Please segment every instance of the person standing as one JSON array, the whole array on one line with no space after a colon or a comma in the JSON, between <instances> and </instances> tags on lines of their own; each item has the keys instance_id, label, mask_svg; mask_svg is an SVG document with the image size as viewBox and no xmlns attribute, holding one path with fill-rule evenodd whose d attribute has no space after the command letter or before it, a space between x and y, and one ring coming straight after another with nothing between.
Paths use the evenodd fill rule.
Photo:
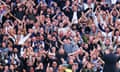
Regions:
<instances>
[{"instance_id":1,"label":"person standing","mask_svg":"<svg viewBox=\"0 0 120 72\"><path fill-rule=\"evenodd\" d=\"M120 57L119 57L115 54L113 53L113 49L109 48L110 49L106 49L105 52L105 53L102 58L105 64L104 65L103 72L117 72L116 64L117 62L120 58Z\"/></svg>"}]
</instances>

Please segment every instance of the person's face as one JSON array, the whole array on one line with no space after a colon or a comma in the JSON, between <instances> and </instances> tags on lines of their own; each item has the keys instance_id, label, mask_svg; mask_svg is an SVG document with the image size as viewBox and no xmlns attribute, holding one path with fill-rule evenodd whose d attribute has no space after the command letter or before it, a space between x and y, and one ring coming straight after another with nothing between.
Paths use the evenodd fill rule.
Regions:
<instances>
[{"instance_id":1,"label":"person's face","mask_svg":"<svg viewBox=\"0 0 120 72\"><path fill-rule=\"evenodd\" d=\"M58 69L59 71L63 71L63 69L62 65L59 65Z\"/></svg>"},{"instance_id":2,"label":"person's face","mask_svg":"<svg viewBox=\"0 0 120 72\"><path fill-rule=\"evenodd\" d=\"M26 72L28 72L24 69L21 71Z\"/></svg>"},{"instance_id":3,"label":"person's face","mask_svg":"<svg viewBox=\"0 0 120 72\"><path fill-rule=\"evenodd\" d=\"M17 34L20 35L21 34L21 30L18 30Z\"/></svg>"},{"instance_id":4,"label":"person's face","mask_svg":"<svg viewBox=\"0 0 120 72\"><path fill-rule=\"evenodd\" d=\"M40 21L45 21L45 16L44 15L40 15Z\"/></svg>"},{"instance_id":5,"label":"person's face","mask_svg":"<svg viewBox=\"0 0 120 72\"><path fill-rule=\"evenodd\" d=\"M52 40L55 41L56 41L56 37L53 37Z\"/></svg>"},{"instance_id":6,"label":"person's face","mask_svg":"<svg viewBox=\"0 0 120 72\"><path fill-rule=\"evenodd\" d=\"M8 36L4 36L3 39L3 40L7 40L8 38Z\"/></svg>"},{"instance_id":7,"label":"person's face","mask_svg":"<svg viewBox=\"0 0 120 72\"><path fill-rule=\"evenodd\" d=\"M73 11L77 11L78 9L78 7L77 6L73 6Z\"/></svg>"},{"instance_id":8,"label":"person's face","mask_svg":"<svg viewBox=\"0 0 120 72\"><path fill-rule=\"evenodd\" d=\"M87 66L88 69L91 69L92 68L92 64L90 63L88 63Z\"/></svg>"},{"instance_id":9,"label":"person's face","mask_svg":"<svg viewBox=\"0 0 120 72\"><path fill-rule=\"evenodd\" d=\"M90 36L89 39L90 42L94 41L93 40L93 36Z\"/></svg>"},{"instance_id":10,"label":"person's face","mask_svg":"<svg viewBox=\"0 0 120 72\"><path fill-rule=\"evenodd\" d=\"M120 20L119 19L115 21L117 22L115 24L117 25L115 26L120 25Z\"/></svg>"},{"instance_id":11,"label":"person's face","mask_svg":"<svg viewBox=\"0 0 120 72\"><path fill-rule=\"evenodd\" d=\"M88 48L88 44L84 44L86 45L83 47L87 49Z\"/></svg>"},{"instance_id":12,"label":"person's face","mask_svg":"<svg viewBox=\"0 0 120 72\"><path fill-rule=\"evenodd\" d=\"M52 65L55 69L57 66L57 62L55 60L52 64Z\"/></svg>"},{"instance_id":13,"label":"person's face","mask_svg":"<svg viewBox=\"0 0 120 72\"><path fill-rule=\"evenodd\" d=\"M83 50L80 46L80 50L78 52L79 55L82 55L83 54Z\"/></svg>"},{"instance_id":14,"label":"person's face","mask_svg":"<svg viewBox=\"0 0 120 72\"><path fill-rule=\"evenodd\" d=\"M7 66L5 66L5 70L8 70L10 68Z\"/></svg>"},{"instance_id":15,"label":"person's face","mask_svg":"<svg viewBox=\"0 0 120 72\"><path fill-rule=\"evenodd\" d=\"M71 43L70 39L67 39L67 44L70 44Z\"/></svg>"},{"instance_id":16,"label":"person's face","mask_svg":"<svg viewBox=\"0 0 120 72\"><path fill-rule=\"evenodd\" d=\"M35 14L37 14L37 9L34 9L33 12Z\"/></svg>"},{"instance_id":17,"label":"person's face","mask_svg":"<svg viewBox=\"0 0 120 72\"><path fill-rule=\"evenodd\" d=\"M95 55L96 54L92 55L93 59L96 59L98 57Z\"/></svg>"},{"instance_id":18,"label":"person's face","mask_svg":"<svg viewBox=\"0 0 120 72\"><path fill-rule=\"evenodd\" d=\"M48 17L47 24L50 25L51 25L50 17L49 19Z\"/></svg>"},{"instance_id":19,"label":"person's face","mask_svg":"<svg viewBox=\"0 0 120 72\"><path fill-rule=\"evenodd\" d=\"M18 49L16 48L14 48L14 52L17 53L18 51Z\"/></svg>"},{"instance_id":20,"label":"person's face","mask_svg":"<svg viewBox=\"0 0 120 72\"><path fill-rule=\"evenodd\" d=\"M52 52L56 52L56 48L54 47L52 47Z\"/></svg>"},{"instance_id":21,"label":"person's face","mask_svg":"<svg viewBox=\"0 0 120 72\"><path fill-rule=\"evenodd\" d=\"M48 15L50 12L51 14L51 9L49 7L47 10Z\"/></svg>"},{"instance_id":22,"label":"person's face","mask_svg":"<svg viewBox=\"0 0 120 72\"><path fill-rule=\"evenodd\" d=\"M113 16L117 16L117 11L115 10L113 10L113 14L112 12Z\"/></svg>"},{"instance_id":23,"label":"person's face","mask_svg":"<svg viewBox=\"0 0 120 72\"><path fill-rule=\"evenodd\" d=\"M32 40L33 42L36 41L36 37L32 37Z\"/></svg>"},{"instance_id":24,"label":"person's face","mask_svg":"<svg viewBox=\"0 0 120 72\"><path fill-rule=\"evenodd\" d=\"M109 28L107 28L105 29L108 34L109 32Z\"/></svg>"},{"instance_id":25,"label":"person's face","mask_svg":"<svg viewBox=\"0 0 120 72\"><path fill-rule=\"evenodd\" d=\"M68 0L66 2L66 6L69 6L70 5L70 1Z\"/></svg>"},{"instance_id":26,"label":"person's face","mask_svg":"<svg viewBox=\"0 0 120 72\"><path fill-rule=\"evenodd\" d=\"M60 28L63 28L63 23L61 23L59 24Z\"/></svg>"},{"instance_id":27,"label":"person's face","mask_svg":"<svg viewBox=\"0 0 120 72\"><path fill-rule=\"evenodd\" d=\"M120 55L120 48L117 48L117 53L119 53Z\"/></svg>"},{"instance_id":28,"label":"person's face","mask_svg":"<svg viewBox=\"0 0 120 72\"><path fill-rule=\"evenodd\" d=\"M18 23L18 21L16 19L14 22L14 25L17 25Z\"/></svg>"},{"instance_id":29,"label":"person's face","mask_svg":"<svg viewBox=\"0 0 120 72\"><path fill-rule=\"evenodd\" d=\"M32 67L30 67L30 72L34 72L34 68Z\"/></svg>"},{"instance_id":30,"label":"person's face","mask_svg":"<svg viewBox=\"0 0 120 72\"><path fill-rule=\"evenodd\" d=\"M20 13L23 9L21 8L19 8Z\"/></svg>"},{"instance_id":31,"label":"person's face","mask_svg":"<svg viewBox=\"0 0 120 72\"><path fill-rule=\"evenodd\" d=\"M11 2L11 0L6 0L6 4L7 3Z\"/></svg>"},{"instance_id":32,"label":"person's face","mask_svg":"<svg viewBox=\"0 0 120 72\"><path fill-rule=\"evenodd\" d=\"M43 3L42 9L45 10L47 9L47 4L45 3Z\"/></svg>"},{"instance_id":33,"label":"person's face","mask_svg":"<svg viewBox=\"0 0 120 72\"><path fill-rule=\"evenodd\" d=\"M98 37L101 37L102 36L101 32L98 32Z\"/></svg>"},{"instance_id":34,"label":"person's face","mask_svg":"<svg viewBox=\"0 0 120 72\"><path fill-rule=\"evenodd\" d=\"M110 54L110 52L107 48L105 51L105 54Z\"/></svg>"},{"instance_id":35,"label":"person's face","mask_svg":"<svg viewBox=\"0 0 120 72\"><path fill-rule=\"evenodd\" d=\"M52 14L56 13L54 12L54 8L51 7L51 14Z\"/></svg>"},{"instance_id":36,"label":"person's face","mask_svg":"<svg viewBox=\"0 0 120 72\"><path fill-rule=\"evenodd\" d=\"M64 49L62 47L60 50L59 48L59 53L62 54L64 54Z\"/></svg>"},{"instance_id":37,"label":"person's face","mask_svg":"<svg viewBox=\"0 0 120 72\"><path fill-rule=\"evenodd\" d=\"M106 18L106 14L107 13L103 12L102 17L105 18Z\"/></svg>"},{"instance_id":38,"label":"person's face","mask_svg":"<svg viewBox=\"0 0 120 72\"><path fill-rule=\"evenodd\" d=\"M90 2L91 4L93 0L87 0L88 5Z\"/></svg>"},{"instance_id":39,"label":"person's face","mask_svg":"<svg viewBox=\"0 0 120 72\"><path fill-rule=\"evenodd\" d=\"M110 40L108 39L106 39L106 45L109 45L110 44Z\"/></svg>"},{"instance_id":40,"label":"person's face","mask_svg":"<svg viewBox=\"0 0 120 72\"><path fill-rule=\"evenodd\" d=\"M74 40L77 44L78 40L78 39L75 35Z\"/></svg>"},{"instance_id":41,"label":"person's face","mask_svg":"<svg viewBox=\"0 0 120 72\"><path fill-rule=\"evenodd\" d=\"M26 19L26 23L30 24L28 23L30 23L30 20L28 19Z\"/></svg>"},{"instance_id":42,"label":"person's face","mask_svg":"<svg viewBox=\"0 0 120 72\"><path fill-rule=\"evenodd\" d=\"M71 66L74 62L73 59L69 59L69 63Z\"/></svg>"},{"instance_id":43,"label":"person's face","mask_svg":"<svg viewBox=\"0 0 120 72\"><path fill-rule=\"evenodd\" d=\"M40 40L44 41L42 40L44 40L44 36L41 35L40 38Z\"/></svg>"},{"instance_id":44,"label":"person's face","mask_svg":"<svg viewBox=\"0 0 120 72\"><path fill-rule=\"evenodd\" d=\"M53 72L53 68L51 66L49 69L49 72Z\"/></svg>"},{"instance_id":45,"label":"person's face","mask_svg":"<svg viewBox=\"0 0 120 72\"><path fill-rule=\"evenodd\" d=\"M119 36L119 31L116 31L115 35L118 36Z\"/></svg>"},{"instance_id":46,"label":"person's face","mask_svg":"<svg viewBox=\"0 0 120 72\"><path fill-rule=\"evenodd\" d=\"M34 20L30 20L30 24L34 24Z\"/></svg>"},{"instance_id":47,"label":"person's face","mask_svg":"<svg viewBox=\"0 0 120 72\"><path fill-rule=\"evenodd\" d=\"M54 21L52 23L54 27L56 24L56 22Z\"/></svg>"},{"instance_id":48,"label":"person's face","mask_svg":"<svg viewBox=\"0 0 120 72\"><path fill-rule=\"evenodd\" d=\"M49 33L47 36L47 39L52 39L52 37Z\"/></svg>"},{"instance_id":49,"label":"person's face","mask_svg":"<svg viewBox=\"0 0 120 72\"><path fill-rule=\"evenodd\" d=\"M40 33L43 34L44 33L44 29L42 28L40 28Z\"/></svg>"},{"instance_id":50,"label":"person's face","mask_svg":"<svg viewBox=\"0 0 120 72\"><path fill-rule=\"evenodd\" d=\"M37 23L35 23L35 27L39 27L39 24Z\"/></svg>"},{"instance_id":51,"label":"person's face","mask_svg":"<svg viewBox=\"0 0 120 72\"><path fill-rule=\"evenodd\" d=\"M70 37L72 33L70 32L72 31L68 31L66 34L66 37Z\"/></svg>"},{"instance_id":52,"label":"person's face","mask_svg":"<svg viewBox=\"0 0 120 72\"><path fill-rule=\"evenodd\" d=\"M96 28L93 24L92 29L92 31L96 31Z\"/></svg>"},{"instance_id":53,"label":"person's face","mask_svg":"<svg viewBox=\"0 0 120 72\"><path fill-rule=\"evenodd\" d=\"M2 64L1 66L0 64L0 70L4 69L3 68Z\"/></svg>"},{"instance_id":54,"label":"person's face","mask_svg":"<svg viewBox=\"0 0 120 72\"><path fill-rule=\"evenodd\" d=\"M12 53L13 49L11 45L10 45L8 45L9 51L11 51Z\"/></svg>"},{"instance_id":55,"label":"person's face","mask_svg":"<svg viewBox=\"0 0 120 72\"><path fill-rule=\"evenodd\" d=\"M61 21L60 20L62 19L61 15L58 15L57 20Z\"/></svg>"},{"instance_id":56,"label":"person's face","mask_svg":"<svg viewBox=\"0 0 120 72\"><path fill-rule=\"evenodd\" d=\"M2 47L6 47L6 43L4 42L2 42Z\"/></svg>"},{"instance_id":57,"label":"person's face","mask_svg":"<svg viewBox=\"0 0 120 72\"><path fill-rule=\"evenodd\" d=\"M10 65L10 69L13 70L14 70L14 66L12 65Z\"/></svg>"}]
</instances>

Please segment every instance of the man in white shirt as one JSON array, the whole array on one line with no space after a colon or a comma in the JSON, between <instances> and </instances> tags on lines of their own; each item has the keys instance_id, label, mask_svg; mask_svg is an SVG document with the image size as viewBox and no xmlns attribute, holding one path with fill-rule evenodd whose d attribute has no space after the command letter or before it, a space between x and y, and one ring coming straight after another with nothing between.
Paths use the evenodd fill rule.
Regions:
<instances>
[{"instance_id":1,"label":"man in white shirt","mask_svg":"<svg viewBox=\"0 0 120 72\"><path fill-rule=\"evenodd\" d=\"M73 24L77 24L78 23L78 19L79 19L81 15L79 14L81 14L78 10L78 6L77 5L73 5L72 8L73 12L71 13L73 14L72 18L72 22Z\"/></svg>"}]
</instances>

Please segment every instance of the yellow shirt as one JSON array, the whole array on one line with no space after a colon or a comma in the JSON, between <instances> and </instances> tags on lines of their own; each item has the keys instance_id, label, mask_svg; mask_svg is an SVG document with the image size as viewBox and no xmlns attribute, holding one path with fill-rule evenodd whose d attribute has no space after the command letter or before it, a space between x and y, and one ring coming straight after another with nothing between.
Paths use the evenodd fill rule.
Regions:
<instances>
[{"instance_id":1,"label":"yellow shirt","mask_svg":"<svg viewBox=\"0 0 120 72\"><path fill-rule=\"evenodd\" d=\"M72 72L72 70L70 69L65 69L65 72Z\"/></svg>"}]
</instances>

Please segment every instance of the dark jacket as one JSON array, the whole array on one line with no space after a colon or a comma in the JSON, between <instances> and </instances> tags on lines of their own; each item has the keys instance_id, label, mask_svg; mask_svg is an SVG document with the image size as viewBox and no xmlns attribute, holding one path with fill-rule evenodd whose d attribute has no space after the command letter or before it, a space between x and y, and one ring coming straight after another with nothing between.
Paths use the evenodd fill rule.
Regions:
<instances>
[{"instance_id":1,"label":"dark jacket","mask_svg":"<svg viewBox=\"0 0 120 72\"><path fill-rule=\"evenodd\" d=\"M64 11L65 15L69 17L70 21L72 21L74 11L71 10L73 9L67 8L70 10L68 11L67 12L65 7ZM77 11L77 18L79 19L80 18L82 14L81 15L81 11Z\"/></svg>"},{"instance_id":2,"label":"dark jacket","mask_svg":"<svg viewBox=\"0 0 120 72\"><path fill-rule=\"evenodd\" d=\"M105 63L104 65L103 72L117 72L116 65L117 60L118 62L118 58L115 54L111 53L109 54L107 54L103 56L103 59Z\"/></svg>"}]
</instances>

